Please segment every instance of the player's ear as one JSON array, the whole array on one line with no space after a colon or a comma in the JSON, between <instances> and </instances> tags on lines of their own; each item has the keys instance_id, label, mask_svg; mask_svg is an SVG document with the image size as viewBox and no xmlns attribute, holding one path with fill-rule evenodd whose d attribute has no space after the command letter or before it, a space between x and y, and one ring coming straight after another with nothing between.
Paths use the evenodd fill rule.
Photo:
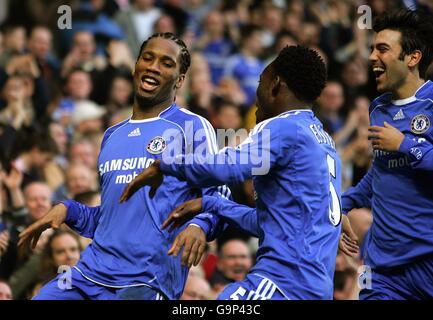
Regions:
<instances>
[{"instance_id":1,"label":"player's ear","mask_svg":"<svg viewBox=\"0 0 433 320\"><path fill-rule=\"evenodd\" d=\"M408 67L410 67L412 68L419 64L420 61L422 57L422 52L419 50L414 50L413 52L408 55L409 59L408 63Z\"/></svg>"},{"instance_id":2,"label":"player's ear","mask_svg":"<svg viewBox=\"0 0 433 320\"><path fill-rule=\"evenodd\" d=\"M271 90L272 96L277 96L281 87L281 78L278 76L277 76L272 80L271 85Z\"/></svg>"},{"instance_id":3,"label":"player's ear","mask_svg":"<svg viewBox=\"0 0 433 320\"><path fill-rule=\"evenodd\" d=\"M182 86L184 82L185 78L185 74L181 74L178 78L176 82L175 87L176 89L180 89Z\"/></svg>"}]
</instances>

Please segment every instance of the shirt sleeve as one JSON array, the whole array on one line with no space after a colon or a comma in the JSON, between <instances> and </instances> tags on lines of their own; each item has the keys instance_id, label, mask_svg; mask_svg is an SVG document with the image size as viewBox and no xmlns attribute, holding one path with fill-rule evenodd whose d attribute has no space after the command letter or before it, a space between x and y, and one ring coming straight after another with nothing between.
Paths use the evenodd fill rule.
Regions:
<instances>
[{"instance_id":1,"label":"shirt sleeve","mask_svg":"<svg viewBox=\"0 0 433 320\"><path fill-rule=\"evenodd\" d=\"M400 146L399 151L404 154L408 157L410 166L416 170L422 170L433 171L433 145L428 141L424 139L414 140L406 136Z\"/></svg>"},{"instance_id":2,"label":"shirt sleeve","mask_svg":"<svg viewBox=\"0 0 433 320\"><path fill-rule=\"evenodd\" d=\"M257 213L255 208L251 208L247 206L239 204L230 200L220 197L207 196L203 196L202 201L202 205L203 209L207 212L211 212L217 215L230 224L234 225L237 227L253 236L258 237L260 236L260 229L258 224Z\"/></svg>"},{"instance_id":3,"label":"shirt sleeve","mask_svg":"<svg viewBox=\"0 0 433 320\"><path fill-rule=\"evenodd\" d=\"M352 187L348 190L342 195L342 212L347 215L350 210L357 208L371 208L371 200L373 192L372 189L372 169L371 167L367 173L355 187Z\"/></svg>"},{"instance_id":4,"label":"shirt sleeve","mask_svg":"<svg viewBox=\"0 0 433 320\"><path fill-rule=\"evenodd\" d=\"M67 215L65 223L71 228L77 232L81 235L88 238L93 238L95 232L98 225L101 214L100 206L94 207L89 207L78 202L73 200L67 200L62 202L67 208Z\"/></svg>"},{"instance_id":5,"label":"shirt sleeve","mask_svg":"<svg viewBox=\"0 0 433 320\"><path fill-rule=\"evenodd\" d=\"M240 183L254 175L266 175L274 165L277 164L281 156L280 147L280 138L283 133L279 128L280 122L275 120L270 123L265 122L257 125L247 139L236 148L228 147L224 148L215 154L208 154L205 158L200 155L192 154L183 155L172 158L162 159L160 167L163 173L177 177L180 180L186 180L190 185L198 187L227 184L235 184Z\"/></svg>"},{"instance_id":6,"label":"shirt sleeve","mask_svg":"<svg viewBox=\"0 0 433 320\"><path fill-rule=\"evenodd\" d=\"M193 149L192 154L205 156L217 154L218 148L215 132L211 124L205 118L196 121L196 125L199 129L195 132L195 136L192 143ZM226 222L222 220L219 216L209 212L203 211L204 212L196 216L190 223L198 226L205 232L207 241L212 241L222 233L227 226ZM201 188L202 195L211 195L216 197L229 198L231 197L231 191L226 185L216 186ZM186 149L185 153L189 153L190 151ZM200 147L204 145L204 149Z\"/></svg>"}]
</instances>

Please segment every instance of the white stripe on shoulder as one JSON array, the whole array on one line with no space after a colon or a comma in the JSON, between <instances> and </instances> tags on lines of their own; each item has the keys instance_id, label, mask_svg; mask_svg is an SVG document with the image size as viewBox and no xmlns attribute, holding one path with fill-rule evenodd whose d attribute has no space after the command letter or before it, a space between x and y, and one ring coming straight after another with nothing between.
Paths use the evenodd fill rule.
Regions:
<instances>
[{"instance_id":1,"label":"white stripe on shoulder","mask_svg":"<svg viewBox=\"0 0 433 320\"><path fill-rule=\"evenodd\" d=\"M162 120L175 125L176 126L180 129L183 135L184 140L185 144L185 148L187 148L187 144L186 135L182 127L178 124L172 121L165 118L159 118Z\"/></svg>"},{"instance_id":2,"label":"white stripe on shoulder","mask_svg":"<svg viewBox=\"0 0 433 320\"><path fill-rule=\"evenodd\" d=\"M252 134L255 134L261 131L267 124L273 120L274 120L280 117L279 116L275 116L277 117L270 118L263 121L256 125L253 129Z\"/></svg>"},{"instance_id":3,"label":"white stripe on shoulder","mask_svg":"<svg viewBox=\"0 0 433 320\"><path fill-rule=\"evenodd\" d=\"M261 131L263 128L265 126L270 122L273 120L280 118L287 118L287 117L299 114L301 112L312 112L312 110L306 109L301 109L299 110L293 110L287 111L274 117L264 120L256 125L253 129L252 134L256 134L256 133Z\"/></svg>"},{"instance_id":4,"label":"white stripe on shoulder","mask_svg":"<svg viewBox=\"0 0 433 320\"><path fill-rule=\"evenodd\" d=\"M425 98L427 99L416 99L419 101L427 101L428 100L433 103L433 99L429 98Z\"/></svg>"},{"instance_id":5,"label":"white stripe on shoulder","mask_svg":"<svg viewBox=\"0 0 433 320\"><path fill-rule=\"evenodd\" d=\"M378 107L380 107L385 105L387 104L379 104L377 105L376 105L370 113L370 118L372 114Z\"/></svg>"},{"instance_id":6,"label":"white stripe on shoulder","mask_svg":"<svg viewBox=\"0 0 433 320\"><path fill-rule=\"evenodd\" d=\"M216 142L216 137L213 128L207 119L188 110L183 108L181 108L177 109L185 113L198 118L202 124L203 128L205 131L207 143L208 144L209 152L215 154L218 152L218 148Z\"/></svg>"}]
</instances>

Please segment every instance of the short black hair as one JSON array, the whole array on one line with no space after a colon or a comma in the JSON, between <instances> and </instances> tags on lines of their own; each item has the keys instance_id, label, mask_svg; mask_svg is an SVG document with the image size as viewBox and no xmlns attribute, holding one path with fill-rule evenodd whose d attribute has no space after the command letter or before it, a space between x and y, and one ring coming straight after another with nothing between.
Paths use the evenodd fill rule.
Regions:
<instances>
[{"instance_id":1,"label":"short black hair","mask_svg":"<svg viewBox=\"0 0 433 320\"><path fill-rule=\"evenodd\" d=\"M409 54L416 50L420 50L422 53L422 57L419 63L419 76L424 79L426 71L433 58L433 16L428 16L420 12L407 9L401 9L386 13L377 17L374 22L373 26L373 30L377 33L383 30L388 29L402 32L401 33L401 43L402 51L399 59L403 59L404 56Z\"/></svg>"},{"instance_id":2,"label":"short black hair","mask_svg":"<svg viewBox=\"0 0 433 320\"><path fill-rule=\"evenodd\" d=\"M190 66L191 62L191 57L188 49L186 45L182 40L172 33L168 32L164 32L166 33L156 33L152 35L143 42L140 48L139 54L137 58L137 61L139 58L143 50L146 46L149 41L150 40L154 38L162 38L174 41L181 49L180 56L180 73L185 75Z\"/></svg>"},{"instance_id":3,"label":"short black hair","mask_svg":"<svg viewBox=\"0 0 433 320\"><path fill-rule=\"evenodd\" d=\"M310 103L314 102L321 93L326 84L327 75L325 63L316 51L303 46L298 45L296 46L287 46L281 50L279 54L272 64L272 68L273 72L282 78L289 88L295 95L300 100Z\"/></svg>"}]
</instances>

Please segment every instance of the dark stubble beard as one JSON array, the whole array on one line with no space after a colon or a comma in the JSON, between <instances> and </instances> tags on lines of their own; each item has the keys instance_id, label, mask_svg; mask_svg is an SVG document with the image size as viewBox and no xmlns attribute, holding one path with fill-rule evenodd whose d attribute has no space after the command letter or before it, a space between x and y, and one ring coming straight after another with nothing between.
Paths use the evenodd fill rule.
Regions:
<instances>
[{"instance_id":1,"label":"dark stubble beard","mask_svg":"<svg viewBox=\"0 0 433 320\"><path fill-rule=\"evenodd\" d=\"M148 110L152 108L158 104L164 101L166 99L162 99L163 96L170 96L169 92L166 92L170 86L167 86L167 88L161 88L162 90L160 91L154 96L150 98L146 97L144 97L140 95L137 86L135 89L134 99L138 107L142 110Z\"/></svg>"}]
</instances>

